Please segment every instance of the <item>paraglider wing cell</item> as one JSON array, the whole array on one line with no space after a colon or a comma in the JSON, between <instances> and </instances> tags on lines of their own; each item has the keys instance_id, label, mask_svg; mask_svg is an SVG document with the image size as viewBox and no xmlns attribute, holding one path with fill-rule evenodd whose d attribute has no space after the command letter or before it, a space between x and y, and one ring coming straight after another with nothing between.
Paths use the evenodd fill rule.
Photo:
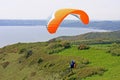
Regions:
<instances>
[{"instance_id":1,"label":"paraglider wing cell","mask_svg":"<svg viewBox=\"0 0 120 80\"><path fill-rule=\"evenodd\" d=\"M57 11L56 11L54 15L53 19L52 19L49 21L47 29L50 34L51 32L51 34L55 33L58 28L60 24L64 19L66 17L70 14L74 15L75 16L81 20L84 24L88 24L89 22L89 18L87 14L83 11L82 10L70 9L61 9Z\"/></svg>"}]
</instances>

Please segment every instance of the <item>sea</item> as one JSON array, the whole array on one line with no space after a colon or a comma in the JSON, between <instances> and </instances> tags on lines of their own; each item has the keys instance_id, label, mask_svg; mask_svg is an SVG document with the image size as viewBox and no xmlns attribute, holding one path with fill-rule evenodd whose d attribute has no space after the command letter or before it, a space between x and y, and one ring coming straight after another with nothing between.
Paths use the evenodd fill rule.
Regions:
<instances>
[{"instance_id":1,"label":"sea","mask_svg":"<svg viewBox=\"0 0 120 80\"><path fill-rule=\"evenodd\" d=\"M15 44L20 42L23 43L38 42L42 42L50 40L50 39L55 38L61 36L73 36L82 34L90 32L105 32L108 30L101 30L93 29L85 28L71 27L73 28L65 27L59 27L56 33L54 34L50 34L47 30L46 26L0 26L0 48L4 47L5 46Z\"/></svg>"}]
</instances>

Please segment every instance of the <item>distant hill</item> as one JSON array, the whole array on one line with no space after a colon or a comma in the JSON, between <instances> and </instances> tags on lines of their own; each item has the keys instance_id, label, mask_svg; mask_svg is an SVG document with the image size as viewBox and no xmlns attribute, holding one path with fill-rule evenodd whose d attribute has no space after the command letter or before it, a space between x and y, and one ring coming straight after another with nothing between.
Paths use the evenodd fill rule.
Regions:
<instances>
[{"instance_id":1,"label":"distant hill","mask_svg":"<svg viewBox=\"0 0 120 80\"><path fill-rule=\"evenodd\" d=\"M78 20L64 20L61 24L60 26L63 27L81 27L94 29L109 30L113 30L111 31L116 30L120 30L120 21L89 21L91 22L87 25L85 25ZM42 26L40 25L45 26L47 25L47 20L0 20L0 26Z\"/></svg>"},{"instance_id":2,"label":"distant hill","mask_svg":"<svg viewBox=\"0 0 120 80\"><path fill-rule=\"evenodd\" d=\"M0 20L0 26L32 26L45 25L46 24L46 20L8 20L4 19L6 20Z\"/></svg>"},{"instance_id":3,"label":"distant hill","mask_svg":"<svg viewBox=\"0 0 120 80\"><path fill-rule=\"evenodd\" d=\"M61 26L64 27L81 27L95 29L108 30L113 30L111 31L116 30L120 30L120 21L89 21L91 22L87 25L82 24L79 20L66 20L62 22Z\"/></svg>"},{"instance_id":4,"label":"distant hill","mask_svg":"<svg viewBox=\"0 0 120 80\"><path fill-rule=\"evenodd\" d=\"M92 32L80 35L74 36L65 36L57 37L56 39L64 40L75 41L81 41L86 40L84 41L89 40L87 41L91 40L93 41L94 40L99 40L97 41L102 40L110 40L111 41L120 40L120 30L116 31L110 32Z\"/></svg>"}]
</instances>

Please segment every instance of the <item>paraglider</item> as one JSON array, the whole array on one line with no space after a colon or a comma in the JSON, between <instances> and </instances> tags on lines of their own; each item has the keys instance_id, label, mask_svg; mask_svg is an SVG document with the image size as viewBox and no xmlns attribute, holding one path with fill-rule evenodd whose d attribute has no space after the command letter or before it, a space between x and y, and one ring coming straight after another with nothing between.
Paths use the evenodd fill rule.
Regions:
<instances>
[{"instance_id":1,"label":"paraglider","mask_svg":"<svg viewBox=\"0 0 120 80\"><path fill-rule=\"evenodd\" d=\"M56 32L60 24L64 19L66 17L70 14L71 14L80 19L84 24L88 24L89 22L89 18L87 14L88 13L83 12L85 11L74 9L61 9L57 11L56 11L54 15L53 15L51 19L48 23L47 28L48 32L52 34Z\"/></svg>"}]
</instances>

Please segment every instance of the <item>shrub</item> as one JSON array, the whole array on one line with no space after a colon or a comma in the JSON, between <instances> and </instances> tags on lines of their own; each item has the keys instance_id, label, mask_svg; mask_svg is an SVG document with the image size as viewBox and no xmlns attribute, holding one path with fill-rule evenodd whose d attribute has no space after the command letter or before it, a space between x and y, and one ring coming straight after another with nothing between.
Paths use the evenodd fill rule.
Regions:
<instances>
[{"instance_id":1,"label":"shrub","mask_svg":"<svg viewBox=\"0 0 120 80\"><path fill-rule=\"evenodd\" d=\"M98 75L102 75L106 70L105 68L99 67L88 67L81 69L81 71L79 72L79 76L82 78L90 77L90 76L98 74Z\"/></svg>"},{"instance_id":2,"label":"shrub","mask_svg":"<svg viewBox=\"0 0 120 80\"><path fill-rule=\"evenodd\" d=\"M7 62L2 63L2 67L5 68L9 65L10 62L7 61Z\"/></svg>"},{"instance_id":3,"label":"shrub","mask_svg":"<svg viewBox=\"0 0 120 80\"><path fill-rule=\"evenodd\" d=\"M33 51L32 50L28 50L25 56L26 58L30 57L33 53Z\"/></svg>"},{"instance_id":4,"label":"shrub","mask_svg":"<svg viewBox=\"0 0 120 80\"><path fill-rule=\"evenodd\" d=\"M49 44L47 48L50 49L54 49L60 47L62 47L62 45L58 43L52 43L50 44Z\"/></svg>"},{"instance_id":5,"label":"shrub","mask_svg":"<svg viewBox=\"0 0 120 80\"><path fill-rule=\"evenodd\" d=\"M51 67L55 65L54 63L51 63L47 66L50 67Z\"/></svg>"},{"instance_id":6,"label":"shrub","mask_svg":"<svg viewBox=\"0 0 120 80\"><path fill-rule=\"evenodd\" d=\"M114 49L108 52L110 53L114 56L120 56L120 49Z\"/></svg>"},{"instance_id":7,"label":"shrub","mask_svg":"<svg viewBox=\"0 0 120 80\"><path fill-rule=\"evenodd\" d=\"M91 48L89 46L84 44L80 44L78 47L78 50L85 50Z\"/></svg>"},{"instance_id":8,"label":"shrub","mask_svg":"<svg viewBox=\"0 0 120 80\"><path fill-rule=\"evenodd\" d=\"M64 49L70 48L71 46L69 42L65 41L66 42L62 42L62 47L63 45Z\"/></svg>"},{"instance_id":9,"label":"shrub","mask_svg":"<svg viewBox=\"0 0 120 80\"><path fill-rule=\"evenodd\" d=\"M62 41L64 42L59 41L58 42L52 43L50 43L47 47L48 50L45 51L49 54L57 53L63 50L71 47L69 42Z\"/></svg>"},{"instance_id":10,"label":"shrub","mask_svg":"<svg viewBox=\"0 0 120 80\"><path fill-rule=\"evenodd\" d=\"M37 63L39 64L44 61L43 60L42 58L41 58L40 57Z\"/></svg>"},{"instance_id":11,"label":"shrub","mask_svg":"<svg viewBox=\"0 0 120 80\"><path fill-rule=\"evenodd\" d=\"M65 48L62 47L61 47L54 49L50 50L49 49L47 53L50 54L57 53L63 50Z\"/></svg>"},{"instance_id":12,"label":"shrub","mask_svg":"<svg viewBox=\"0 0 120 80\"><path fill-rule=\"evenodd\" d=\"M25 48L21 48L23 49L20 49L19 54L25 53L27 50Z\"/></svg>"},{"instance_id":13,"label":"shrub","mask_svg":"<svg viewBox=\"0 0 120 80\"><path fill-rule=\"evenodd\" d=\"M113 43L109 50L106 52L112 54L114 56L120 56L120 45L115 43Z\"/></svg>"}]
</instances>

